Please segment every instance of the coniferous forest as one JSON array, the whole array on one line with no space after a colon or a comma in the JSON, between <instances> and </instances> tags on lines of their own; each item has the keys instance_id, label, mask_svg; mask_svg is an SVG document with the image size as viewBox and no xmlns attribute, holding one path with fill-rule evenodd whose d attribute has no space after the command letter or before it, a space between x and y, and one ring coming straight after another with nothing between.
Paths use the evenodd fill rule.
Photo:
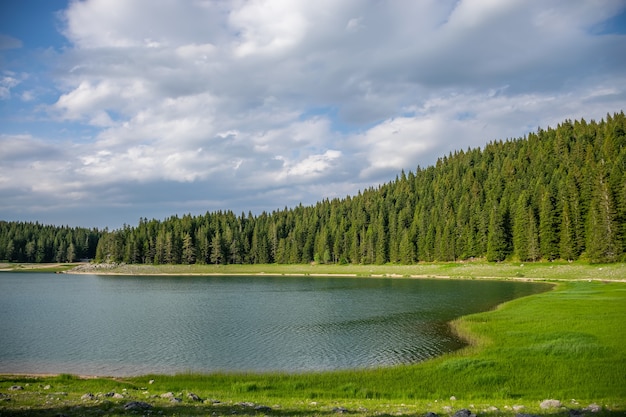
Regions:
<instances>
[{"instance_id":1,"label":"coniferous forest","mask_svg":"<svg viewBox=\"0 0 626 417\"><path fill-rule=\"evenodd\" d=\"M440 158L435 165L399 175L389 183L361 191L356 196L322 201L313 206L299 206L257 215L220 211L198 216L187 215L160 220L140 219L138 225L113 231L40 225L36 223L0 222L0 259L24 262L74 261L80 258L93 258L97 261L161 264L170 263L303 263L410 264L422 261L447 261L483 258L493 262L511 259L527 262L542 260L585 260L596 263L626 261L626 119L623 111L599 122L565 121L555 128L541 129L520 139L491 142L481 149L461 150Z\"/></svg>"}]
</instances>

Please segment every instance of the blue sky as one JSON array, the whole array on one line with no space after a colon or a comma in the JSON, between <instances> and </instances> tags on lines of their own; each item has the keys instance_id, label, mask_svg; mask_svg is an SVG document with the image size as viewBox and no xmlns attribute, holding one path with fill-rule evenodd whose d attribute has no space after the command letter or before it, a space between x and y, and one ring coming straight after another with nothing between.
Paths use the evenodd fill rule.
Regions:
<instances>
[{"instance_id":1,"label":"blue sky","mask_svg":"<svg viewBox=\"0 0 626 417\"><path fill-rule=\"evenodd\" d=\"M61 225L119 228L124 224L135 225L140 217L157 218L219 210L260 213L357 193L361 189L393 180L398 173L433 164L451 151L483 146L493 139L516 138L567 119L597 120L626 108L626 1L622 0L341 0L87 0L81 1L27 0L0 3L0 220L36 221Z\"/></svg>"}]
</instances>

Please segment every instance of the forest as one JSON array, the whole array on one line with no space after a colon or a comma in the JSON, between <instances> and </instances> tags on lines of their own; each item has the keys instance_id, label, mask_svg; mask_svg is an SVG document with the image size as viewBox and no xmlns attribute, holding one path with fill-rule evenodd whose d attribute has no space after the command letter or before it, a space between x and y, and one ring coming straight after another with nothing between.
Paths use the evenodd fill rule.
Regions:
<instances>
[{"instance_id":1,"label":"forest","mask_svg":"<svg viewBox=\"0 0 626 417\"><path fill-rule=\"evenodd\" d=\"M594 263L626 262L626 121L623 111L600 121L566 120L554 128L540 129L522 138L492 141L482 148L460 150L440 158L435 165L400 174L392 181L341 199L323 200L312 206L300 206L256 214L237 215L231 211L208 212L203 215L173 216L164 220L141 218L136 226L126 226L115 231L49 226L32 223L0 221L0 259L23 262L74 261L83 258L112 262L162 264L304 263L381 264L389 263L410 264L422 261L448 261L485 258L489 261L516 260L526 262L545 260L582 260Z\"/></svg>"}]
</instances>

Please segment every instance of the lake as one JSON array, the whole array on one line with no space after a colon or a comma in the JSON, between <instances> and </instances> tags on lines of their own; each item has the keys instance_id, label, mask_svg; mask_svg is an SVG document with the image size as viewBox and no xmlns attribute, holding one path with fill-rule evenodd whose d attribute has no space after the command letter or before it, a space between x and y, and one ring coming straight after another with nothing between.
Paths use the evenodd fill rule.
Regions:
<instances>
[{"instance_id":1,"label":"lake","mask_svg":"<svg viewBox=\"0 0 626 417\"><path fill-rule=\"evenodd\" d=\"M547 290L547 285L516 282L461 280L259 276L211 276L201 277L107 276L0 272L0 373L64 373L121 376L155 373L234 371L302 371L376 367L414 363L461 348L465 344L452 334L447 323L459 316L490 309L505 301Z\"/></svg>"}]
</instances>

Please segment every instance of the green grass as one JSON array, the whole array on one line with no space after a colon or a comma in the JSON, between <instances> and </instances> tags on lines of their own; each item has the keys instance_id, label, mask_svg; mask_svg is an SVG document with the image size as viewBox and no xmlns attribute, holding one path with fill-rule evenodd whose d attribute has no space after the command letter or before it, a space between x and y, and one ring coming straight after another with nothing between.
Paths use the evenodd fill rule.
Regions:
<instances>
[{"instance_id":1,"label":"green grass","mask_svg":"<svg viewBox=\"0 0 626 417\"><path fill-rule=\"evenodd\" d=\"M626 263L618 263L602 265L585 263L581 261L570 263L564 261L558 262L547 262L525 263L513 262L491 263L482 260L467 262L431 263L420 263L413 265L398 265L394 264L378 265L293 264L229 265L130 265L122 264L103 269L93 270L94 273L138 274L142 275L159 274L227 274L308 275L342 275L362 277L434 277L467 278L526 279L559 280L567 279L586 280L593 279L626 280Z\"/></svg>"},{"instance_id":2,"label":"green grass","mask_svg":"<svg viewBox=\"0 0 626 417\"><path fill-rule=\"evenodd\" d=\"M77 263L16 263L2 262L0 265L0 272L31 272L54 273L59 273L68 271L76 267Z\"/></svg>"},{"instance_id":3,"label":"green grass","mask_svg":"<svg viewBox=\"0 0 626 417\"><path fill-rule=\"evenodd\" d=\"M12 376L0 377L0 415L130 415L122 406L133 399L153 403L152 415L263 415L291 416L334 415L333 407L345 407L353 415L424 415L428 410L446 416L461 408L467 408L480 415L514 415L518 412L568 416L568 408L581 409L592 403L600 404L604 411L593 415L612 416L626 415L626 283L602 281L625 267L572 265L572 272L568 277L578 280L556 282L554 290L505 303L495 310L463 317L453 323L455 330L473 343L467 348L420 364L377 369L311 373L209 374L152 375L117 379L81 379L67 375L40 378ZM562 273L560 265L534 266L533 273L555 281ZM514 271L515 267L499 265L490 270L480 265L473 266L480 276L496 276ZM561 400L564 407L556 410L539 410L539 402L550 398ZM206 400L217 399L220 403L190 401L186 396L191 391ZM184 400L177 405L159 396L167 391ZM241 402L250 402L271 407L261 412ZM433 265L432 267L454 272L463 266ZM108 392L120 392L125 398L117 399L102 396ZM80 400L87 391L97 396L92 400ZM24 385L23 391L8 391L11 385ZM515 412L514 407L522 405L523 409Z\"/></svg>"}]
</instances>

